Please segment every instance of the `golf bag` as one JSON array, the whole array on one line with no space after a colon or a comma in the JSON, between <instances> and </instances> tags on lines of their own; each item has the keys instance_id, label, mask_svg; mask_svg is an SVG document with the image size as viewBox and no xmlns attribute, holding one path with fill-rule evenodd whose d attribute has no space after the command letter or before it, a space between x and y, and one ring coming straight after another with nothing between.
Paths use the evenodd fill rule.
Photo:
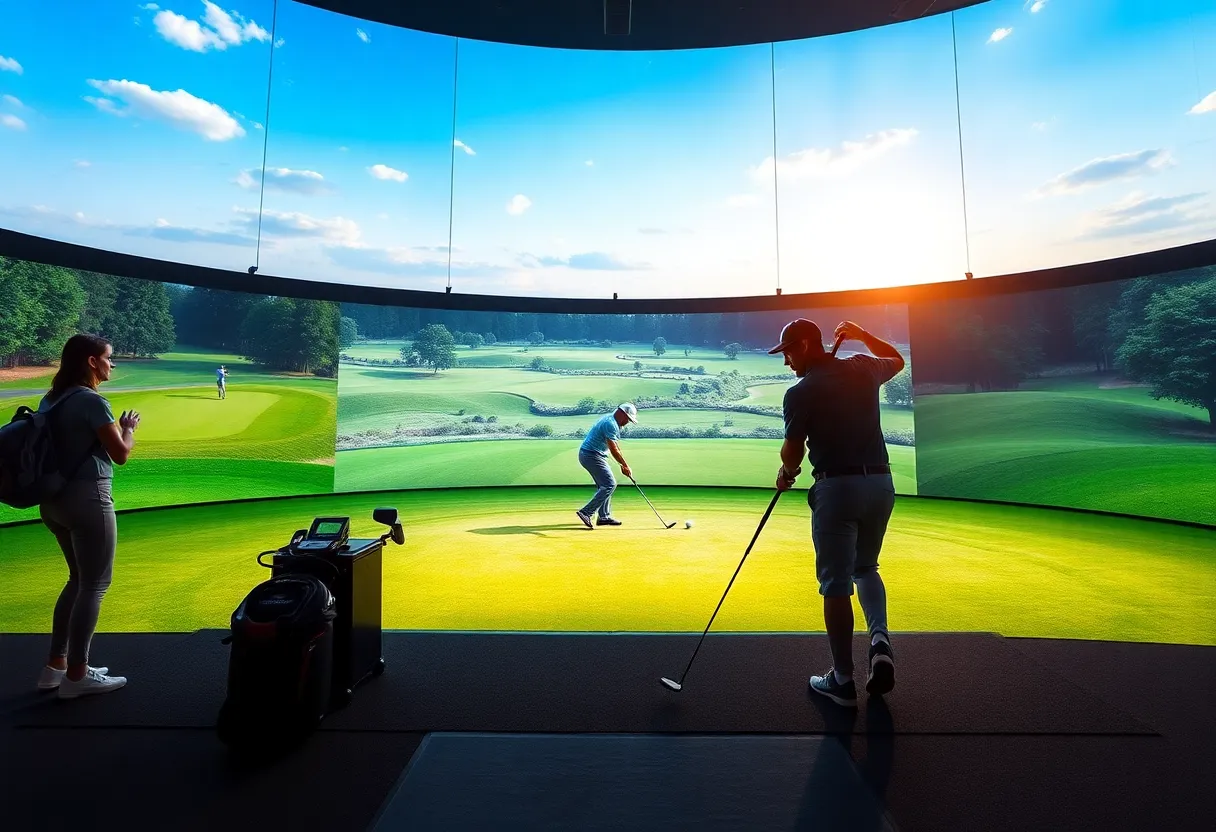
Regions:
<instances>
[{"instance_id":1,"label":"golf bag","mask_svg":"<svg viewBox=\"0 0 1216 832\"><path fill-rule=\"evenodd\" d=\"M226 699L220 712L216 730L221 741L233 749L272 752L304 738L320 723L329 708L333 670L335 597L323 581L309 574L287 574L262 582L251 591L232 614L230 635L223 641L231 645Z\"/></svg>"}]
</instances>

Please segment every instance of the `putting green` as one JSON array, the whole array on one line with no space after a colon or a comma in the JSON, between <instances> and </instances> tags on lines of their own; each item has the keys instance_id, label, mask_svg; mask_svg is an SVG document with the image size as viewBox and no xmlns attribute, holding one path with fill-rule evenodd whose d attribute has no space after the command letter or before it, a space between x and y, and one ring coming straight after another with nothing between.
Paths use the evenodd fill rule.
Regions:
<instances>
[{"instance_id":1,"label":"putting green","mask_svg":"<svg viewBox=\"0 0 1216 832\"><path fill-rule=\"evenodd\" d=\"M474 485L577 485L590 480L577 461L578 440L541 440L519 439L470 441L339 451L335 469L335 489L340 492L401 488L435 488ZM752 484L763 487L774 481L778 466L780 441L769 439L642 439L622 442L622 451L640 483L662 485L733 486ZM888 450L897 491L902 494L916 494L915 452L912 447L889 445Z\"/></svg>"},{"instance_id":2,"label":"putting green","mask_svg":"<svg viewBox=\"0 0 1216 832\"><path fill-rule=\"evenodd\" d=\"M667 532L633 488L613 499L624 527L587 530L572 515L590 489L512 488L317 497L123 514L119 520L119 555L99 626L104 631L187 631L202 627L223 627L243 595L269 573L254 563L256 552L282 544L292 532L320 514L350 514L356 537L379 533L369 514L378 505L397 505L406 527L407 545L385 550L384 625L388 628L583 631L701 631L738 563L772 494L771 490L654 488L646 491L665 518L682 524ZM1033 509L900 498L881 559L892 627L897 631L993 631L1011 636L1216 644L1216 531L1160 523ZM715 631L823 631L803 491L794 491L781 499L714 622ZM67 570L46 529L32 524L0 529L0 632L43 632ZM681 521L692 517L696 526L686 531Z\"/></svg>"},{"instance_id":3,"label":"putting green","mask_svg":"<svg viewBox=\"0 0 1216 832\"><path fill-rule=\"evenodd\" d=\"M1057 505L1146 515L1216 524L1216 438L1199 409L1152 399L1145 388L1103 388L1097 378L1036 381L1032 389L1017 392L931 395L916 398L917 463L921 493Z\"/></svg>"}]
</instances>

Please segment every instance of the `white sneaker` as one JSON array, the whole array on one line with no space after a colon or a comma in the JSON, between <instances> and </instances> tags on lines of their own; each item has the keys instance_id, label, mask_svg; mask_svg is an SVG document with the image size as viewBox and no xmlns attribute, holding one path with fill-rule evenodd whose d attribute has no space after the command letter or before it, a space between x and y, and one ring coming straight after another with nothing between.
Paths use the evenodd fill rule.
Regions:
<instances>
[{"instance_id":1,"label":"white sneaker","mask_svg":"<svg viewBox=\"0 0 1216 832\"><path fill-rule=\"evenodd\" d=\"M39 677L37 685L38 690L46 691L55 689L59 687L66 674L66 669L60 670L48 666L44 666ZM110 668L107 667L93 668L101 674L106 674Z\"/></svg>"},{"instance_id":2,"label":"white sneaker","mask_svg":"<svg viewBox=\"0 0 1216 832\"><path fill-rule=\"evenodd\" d=\"M89 667L82 679L75 681L64 677L59 685L58 694L59 699L68 699L95 694L108 693L119 689L125 685L127 681L126 677L108 676L94 668Z\"/></svg>"}]
</instances>

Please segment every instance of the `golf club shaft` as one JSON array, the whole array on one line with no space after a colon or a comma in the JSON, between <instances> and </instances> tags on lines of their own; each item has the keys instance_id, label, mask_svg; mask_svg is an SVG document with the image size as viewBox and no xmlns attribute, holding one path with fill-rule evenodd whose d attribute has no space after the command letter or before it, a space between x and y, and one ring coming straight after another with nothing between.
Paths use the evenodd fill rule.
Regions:
<instances>
[{"instance_id":1,"label":"golf club shaft","mask_svg":"<svg viewBox=\"0 0 1216 832\"><path fill-rule=\"evenodd\" d=\"M831 357L835 357L836 353L844 340L844 336L840 335L835 341L832 348L830 353Z\"/></svg>"},{"instance_id":2,"label":"golf club shaft","mask_svg":"<svg viewBox=\"0 0 1216 832\"><path fill-rule=\"evenodd\" d=\"M719 602L704 631L680 680L681 687L685 678L706 636L732 585L777 503L782 492L777 490L773 496L768 507L761 520L746 551Z\"/></svg>"},{"instance_id":3,"label":"golf club shaft","mask_svg":"<svg viewBox=\"0 0 1216 832\"><path fill-rule=\"evenodd\" d=\"M630 477L631 481L642 495L644 499L652 509L662 524L667 528L668 525L663 519L657 510L645 494L641 488L632 477Z\"/></svg>"}]
</instances>

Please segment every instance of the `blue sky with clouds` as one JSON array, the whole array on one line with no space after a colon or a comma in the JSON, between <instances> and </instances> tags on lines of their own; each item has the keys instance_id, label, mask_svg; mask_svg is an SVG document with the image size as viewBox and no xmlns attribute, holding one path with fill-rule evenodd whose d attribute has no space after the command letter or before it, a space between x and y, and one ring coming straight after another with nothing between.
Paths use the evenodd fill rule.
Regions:
<instances>
[{"instance_id":1,"label":"blue sky with clouds","mask_svg":"<svg viewBox=\"0 0 1216 832\"><path fill-rule=\"evenodd\" d=\"M1124 255L1216 236L1216 9L1211 0L1002 0L898 26L775 46L760 45L717 50L613 53L548 50L455 40L361 21L287 1L252 0L79 3L64 7L0 0L0 227L163 259L243 270L257 260L263 273L375 285L442 290L450 268L455 291L542 295L656 297L770 293L778 280L787 293L889 285L1004 273ZM956 42L963 150L960 157L954 67Z\"/></svg>"}]
</instances>

